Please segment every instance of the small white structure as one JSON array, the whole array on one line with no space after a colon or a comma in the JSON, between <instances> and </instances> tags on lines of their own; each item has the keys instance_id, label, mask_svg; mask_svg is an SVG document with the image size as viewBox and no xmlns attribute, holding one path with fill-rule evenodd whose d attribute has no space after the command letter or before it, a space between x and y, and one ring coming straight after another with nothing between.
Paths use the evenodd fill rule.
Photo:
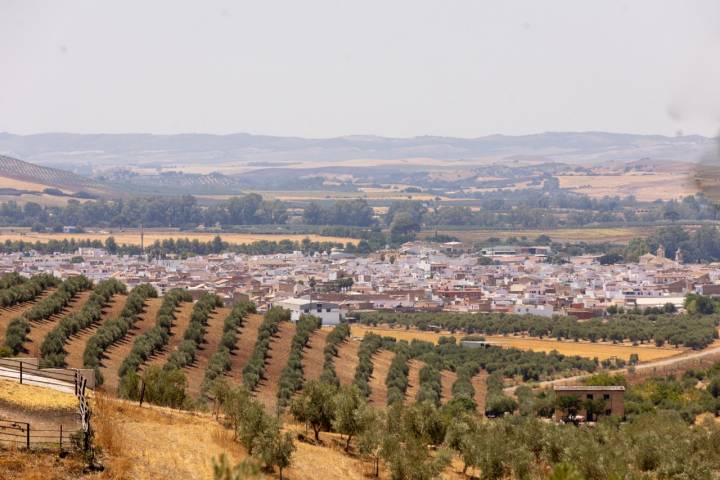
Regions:
<instances>
[{"instance_id":1,"label":"small white structure","mask_svg":"<svg viewBox=\"0 0 720 480\"><path fill-rule=\"evenodd\" d=\"M336 325L341 322L339 305L335 303L319 301L314 301L307 298L290 298L275 303L275 306L287 309L291 311L291 320L295 322L303 315L312 315L321 319L323 325Z\"/></svg>"}]
</instances>

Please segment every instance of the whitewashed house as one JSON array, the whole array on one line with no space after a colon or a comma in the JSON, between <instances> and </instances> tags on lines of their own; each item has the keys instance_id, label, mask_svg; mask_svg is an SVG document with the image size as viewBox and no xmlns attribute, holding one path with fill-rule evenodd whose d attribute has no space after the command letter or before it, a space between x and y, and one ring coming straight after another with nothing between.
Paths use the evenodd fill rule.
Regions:
<instances>
[{"instance_id":1,"label":"whitewashed house","mask_svg":"<svg viewBox=\"0 0 720 480\"><path fill-rule=\"evenodd\" d=\"M314 301L308 298L289 298L275 303L275 306L287 309L291 311L291 320L295 322L299 320L302 315L312 315L321 319L323 325L336 325L340 322L341 318L339 305L336 303L320 301Z\"/></svg>"}]
</instances>

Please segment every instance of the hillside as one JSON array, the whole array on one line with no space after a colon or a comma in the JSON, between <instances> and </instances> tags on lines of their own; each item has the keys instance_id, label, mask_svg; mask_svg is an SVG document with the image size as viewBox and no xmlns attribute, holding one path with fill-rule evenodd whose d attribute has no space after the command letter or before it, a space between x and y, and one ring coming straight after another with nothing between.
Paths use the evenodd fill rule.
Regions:
<instances>
[{"instance_id":1,"label":"hillside","mask_svg":"<svg viewBox=\"0 0 720 480\"><path fill-rule=\"evenodd\" d=\"M53 197L57 200L64 198L97 198L119 193L94 180L62 170L38 165L0 154L0 196L12 196L33 195L43 197Z\"/></svg>"}]
</instances>

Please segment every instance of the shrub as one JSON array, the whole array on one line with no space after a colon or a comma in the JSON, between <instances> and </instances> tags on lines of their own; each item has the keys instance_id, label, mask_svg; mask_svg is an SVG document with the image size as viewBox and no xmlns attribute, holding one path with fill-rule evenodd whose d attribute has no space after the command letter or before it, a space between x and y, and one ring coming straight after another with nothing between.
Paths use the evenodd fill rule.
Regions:
<instances>
[{"instance_id":1,"label":"shrub","mask_svg":"<svg viewBox=\"0 0 720 480\"><path fill-rule=\"evenodd\" d=\"M65 343L70 336L100 320L103 308L107 305L112 296L118 293L125 293L126 289L125 285L116 279L108 279L98 284L81 310L73 314L63 317L53 330L48 333L42 343L40 349L43 365L49 367L64 367L66 354L64 350Z\"/></svg>"},{"instance_id":2,"label":"shrub","mask_svg":"<svg viewBox=\"0 0 720 480\"><path fill-rule=\"evenodd\" d=\"M175 408L180 408L187 405L186 389L187 380L183 372L177 368L168 370L156 365L148 367L141 377L137 372L131 372L123 377L120 386L120 395L124 398L135 400L140 399L142 389L141 384L145 384L144 400L153 404Z\"/></svg>"},{"instance_id":3,"label":"shrub","mask_svg":"<svg viewBox=\"0 0 720 480\"><path fill-rule=\"evenodd\" d=\"M285 407L289 402L293 394L302 388L304 378L304 374L302 365L303 351L307 344L312 333L317 329L321 327L321 319L310 315L302 315L296 324L296 332L293 337L288 359L287 363L282 372L279 379L278 401L279 407Z\"/></svg>"},{"instance_id":4,"label":"shrub","mask_svg":"<svg viewBox=\"0 0 720 480\"><path fill-rule=\"evenodd\" d=\"M167 344L169 340L171 327L175 317L175 310L181 302L188 302L192 301L192 297L188 291L181 289L172 289L165 296L162 304L157 314L155 326L143 334L136 338L131 351L120 366L119 372L119 376L122 377L132 372L136 372L140 365L144 362L154 353Z\"/></svg>"},{"instance_id":5,"label":"shrub","mask_svg":"<svg viewBox=\"0 0 720 480\"><path fill-rule=\"evenodd\" d=\"M246 317L248 313L256 313L256 308L254 304L250 302L239 302L233 309L224 322L223 329L223 335L218 349L210 358L205 373L202 389L205 393L210 388L214 381L224 373L229 371L231 367L231 354L237 347L237 330L243 326Z\"/></svg>"},{"instance_id":6,"label":"shrub","mask_svg":"<svg viewBox=\"0 0 720 480\"><path fill-rule=\"evenodd\" d=\"M64 281L53 294L34 305L22 315L11 320L7 328L5 344L16 355L22 351L24 344L31 329L30 321L35 321L49 317L54 314L61 312L76 295L81 291L92 288L92 282L83 275L71 277Z\"/></svg>"},{"instance_id":7,"label":"shrub","mask_svg":"<svg viewBox=\"0 0 720 480\"><path fill-rule=\"evenodd\" d=\"M99 369L104 351L110 346L125 337L143 311L145 303L148 298L157 298L157 291L150 284L141 284L131 290L126 300L122 311L117 318L112 318L103 323L88 341L83 354L83 363L85 368L91 368L95 370L95 378L98 385L102 384L103 378Z\"/></svg>"},{"instance_id":8,"label":"shrub","mask_svg":"<svg viewBox=\"0 0 720 480\"><path fill-rule=\"evenodd\" d=\"M290 321L290 311L278 307L274 307L268 310L258 330L257 339L251 357L243 370L243 382L247 389L252 391L263 377L265 369L265 363L268 353L271 337L277 333L281 321Z\"/></svg>"}]
</instances>

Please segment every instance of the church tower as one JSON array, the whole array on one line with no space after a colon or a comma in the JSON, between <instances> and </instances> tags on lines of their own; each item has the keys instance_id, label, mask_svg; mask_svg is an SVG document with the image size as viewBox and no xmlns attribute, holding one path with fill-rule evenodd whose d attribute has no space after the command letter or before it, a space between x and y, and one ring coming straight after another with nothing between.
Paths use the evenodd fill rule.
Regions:
<instances>
[{"instance_id":1,"label":"church tower","mask_svg":"<svg viewBox=\"0 0 720 480\"><path fill-rule=\"evenodd\" d=\"M663 245L661 243L658 247L656 254L657 257L662 258L666 258L665 249Z\"/></svg>"},{"instance_id":2,"label":"church tower","mask_svg":"<svg viewBox=\"0 0 720 480\"><path fill-rule=\"evenodd\" d=\"M684 253L680 247L678 247L678 248L675 255L675 259L676 263L681 264L685 263L684 262Z\"/></svg>"}]
</instances>

